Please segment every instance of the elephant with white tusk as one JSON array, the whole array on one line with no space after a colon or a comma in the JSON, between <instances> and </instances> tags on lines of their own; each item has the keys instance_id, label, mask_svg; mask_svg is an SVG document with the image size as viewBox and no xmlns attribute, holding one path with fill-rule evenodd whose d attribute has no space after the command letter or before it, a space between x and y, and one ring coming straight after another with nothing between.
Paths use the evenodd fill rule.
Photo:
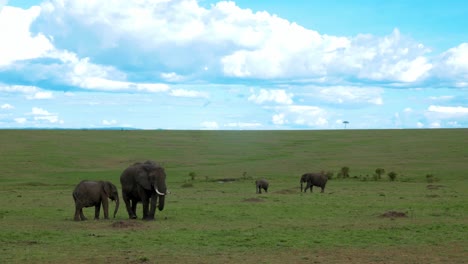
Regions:
<instances>
[{"instance_id":1,"label":"elephant with white tusk","mask_svg":"<svg viewBox=\"0 0 468 264\"><path fill-rule=\"evenodd\" d=\"M164 208L165 196L167 194L166 181L165 183L166 176L164 168L152 161L147 161L143 163L136 163L130 166L121 173L120 180L122 187L122 196L126 206L130 219L136 219L136 209L138 201L143 203L143 220L154 220L156 205L158 201L158 208L161 212Z\"/></svg>"}]
</instances>

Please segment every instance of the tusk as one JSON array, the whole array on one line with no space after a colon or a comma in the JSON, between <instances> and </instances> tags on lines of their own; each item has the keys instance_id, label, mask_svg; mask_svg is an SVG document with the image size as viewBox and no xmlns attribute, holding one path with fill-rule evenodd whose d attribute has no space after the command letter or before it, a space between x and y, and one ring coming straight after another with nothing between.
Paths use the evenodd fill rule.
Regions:
<instances>
[{"instance_id":1,"label":"tusk","mask_svg":"<svg viewBox=\"0 0 468 264\"><path fill-rule=\"evenodd\" d=\"M157 194L163 196L166 194L162 193L155 187L156 188L154 188Z\"/></svg>"}]
</instances>

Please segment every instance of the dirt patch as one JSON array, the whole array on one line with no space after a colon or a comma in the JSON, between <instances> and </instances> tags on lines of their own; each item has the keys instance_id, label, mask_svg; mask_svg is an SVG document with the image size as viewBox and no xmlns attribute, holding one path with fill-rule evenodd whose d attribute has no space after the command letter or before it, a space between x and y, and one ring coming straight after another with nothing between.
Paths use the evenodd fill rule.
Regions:
<instances>
[{"instance_id":1,"label":"dirt patch","mask_svg":"<svg viewBox=\"0 0 468 264\"><path fill-rule=\"evenodd\" d=\"M248 199L244 199L243 202L251 202L253 203L264 202L264 200L260 198L246 198Z\"/></svg>"},{"instance_id":2,"label":"dirt patch","mask_svg":"<svg viewBox=\"0 0 468 264\"><path fill-rule=\"evenodd\" d=\"M441 185L437 185L429 184L428 186L427 184L427 189L435 190L441 188L445 186Z\"/></svg>"},{"instance_id":3,"label":"dirt patch","mask_svg":"<svg viewBox=\"0 0 468 264\"><path fill-rule=\"evenodd\" d=\"M282 194L292 194L297 193L300 191L296 188L292 189L284 189L276 191L275 192L275 193Z\"/></svg>"},{"instance_id":4,"label":"dirt patch","mask_svg":"<svg viewBox=\"0 0 468 264\"><path fill-rule=\"evenodd\" d=\"M142 223L134 220L132 221L119 221L112 223L111 227L112 226L114 228L124 229L127 228L138 228L142 226Z\"/></svg>"},{"instance_id":5,"label":"dirt patch","mask_svg":"<svg viewBox=\"0 0 468 264\"><path fill-rule=\"evenodd\" d=\"M385 212L386 213L380 215L380 217L387 218L403 218L407 217L407 214L403 212L393 211L389 211Z\"/></svg>"},{"instance_id":6,"label":"dirt patch","mask_svg":"<svg viewBox=\"0 0 468 264\"><path fill-rule=\"evenodd\" d=\"M213 180L220 183L233 182L239 180L236 178L223 178L219 179Z\"/></svg>"}]
</instances>

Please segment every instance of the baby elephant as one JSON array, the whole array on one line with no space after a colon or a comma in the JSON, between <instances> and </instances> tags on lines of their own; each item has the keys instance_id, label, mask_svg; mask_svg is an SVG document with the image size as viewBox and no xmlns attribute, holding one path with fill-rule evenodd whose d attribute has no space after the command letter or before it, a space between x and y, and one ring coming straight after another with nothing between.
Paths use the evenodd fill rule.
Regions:
<instances>
[{"instance_id":1,"label":"baby elephant","mask_svg":"<svg viewBox=\"0 0 468 264\"><path fill-rule=\"evenodd\" d=\"M99 219L100 209L102 203L104 213L104 218L108 220L108 198L116 202L114 214L114 219L118 210L119 204L119 198L117 189L115 185L110 182L106 181L90 181L84 180L79 183L75 188L73 192L73 198L75 202L75 210L74 221L87 220L83 213L83 207L95 207L95 220Z\"/></svg>"},{"instance_id":2,"label":"baby elephant","mask_svg":"<svg viewBox=\"0 0 468 264\"><path fill-rule=\"evenodd\" d=\"M265 179L259 179L261 180L256 180L256 193L261 193L261 189L264 189L265 192L268 192L269 182Z\"/></svg>"}]
</instances>

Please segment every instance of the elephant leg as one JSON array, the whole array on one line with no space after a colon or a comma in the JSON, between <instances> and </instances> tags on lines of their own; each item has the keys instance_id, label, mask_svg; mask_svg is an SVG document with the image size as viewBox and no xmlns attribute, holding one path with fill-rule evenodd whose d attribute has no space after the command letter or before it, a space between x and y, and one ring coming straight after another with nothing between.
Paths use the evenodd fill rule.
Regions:
<instances>
[{"instance_id":1,"label":"elephant leg","mask_svg":"<svg viewBox=\"0 0 468 264\"><path fill-rule=\"evenodd\" d=\"M152 195L150 199L150 209L147 216L147 220L153 220L155 219L154 215L155 216L156 205L157 201L157 197L156 193L152 194Z\"/></svg>"},{"instance_id":2,"label":"elephant leg","mask_svg":"<svg viewBox=\"0 0 468 264\"><path fill-rule=\"evenodd\" d=\"M78 205L76 205L75 210L74 221L80 221L80 217L81 209Z\"/></svg>"},{"instance_id":3,"label":"elephant leg","mask_svg":"<svg viewBox=\"0 0 468 264\"><path fill-rule=\"evenodd\" d=\"M149 198L147 197L142 197L143 211L143 219L145 220L148 216L149 200Z\"/></svg>"},{"instance_id":4,"label":"elephant leg","mask_svg":"<svg viewBox=\"0 0 468 264\"><path fill-rule=\"evenodd\" d=\"M104 219L109 219L108 214L108 199L106 198L105 197L102 201L103 210L104 214Z\"/></svg>"},{"instance_id":5,"label":"elephant leg","mask_svg":"<svg viewBox=\"0 0 468 264\"><path fill-rule=\"evenodd\" d=\"M324 192L325 187L323 185L321 188L321 193L325 193Z\"/></svg>"},{"instance_id":6,"label":"elephant leg","mask_svg":"<svg viewBox=\"0 0 468 264\"><path fill-rule=\"evenodd\" d=\"M80 217L82 221L88 220L87 219L84 215L82 207L79 211Z\"/></svg>"},{"instance_id":7,"label":"elephant leg","mask_svg":"<svg viewBox=\"0 0 468 264\"><path fill-rule=\"evenodd\" d=\"M98 220L99 220L100 209L101 205L100 203L99 203L95 205L95 218L93 219Z\"/></svg>"},{"instance_id":8,"label":"elephant leg","mask_svg":"<svg viewBox=\"0 0 468 264\"><path fill-rule=\"evenodd\" d=\"M135 200L132 200L131 203L132 216L131 219L137 219L136 211L137 209L137 203L139 203Z\"/></svg>"},{"instance_id":9,"label":"elephant leg","mask_svg":"<svg viewBox=\"0 0 468 264\"><path fill-rule=\"evenodd\" d=\"M131 202L127 194L128 193L122 192L122 199L124 200L128 214L130 219L136 219L135 210L133 208L133 204L131 207L130 202Z\"/></svg>"}]
</instances>

